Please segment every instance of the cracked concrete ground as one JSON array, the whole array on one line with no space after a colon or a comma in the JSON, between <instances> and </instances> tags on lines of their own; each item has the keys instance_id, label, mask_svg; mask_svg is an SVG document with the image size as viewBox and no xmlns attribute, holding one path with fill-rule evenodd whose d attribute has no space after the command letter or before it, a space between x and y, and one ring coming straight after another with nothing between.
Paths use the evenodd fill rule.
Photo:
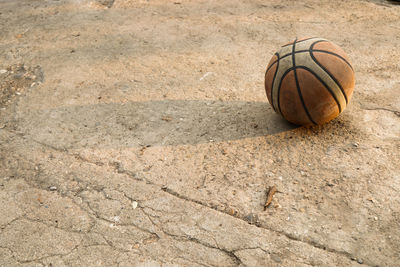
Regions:
<instances>
[{"instance_id":1,"label":"cracked concrete ground","mask_svg":"<svg viewBox=\"0 0 400 267\"><path fill-rule=\"evenodd\" d=\"M399 266L400 252L400 65L400 6L386 1L251 0L247 1L87 0L0 0L0 266L359 266ZM278 47L298 36L322 36L340 45L349 55L356 71L357 83L351 104L338 118L326 125L313 128L293 127L275 114L267 102L263 86L264 72L269 59ZM278 189L269 208L265 211L266 192L274 184Z\"/></svg>"}]
</instances>

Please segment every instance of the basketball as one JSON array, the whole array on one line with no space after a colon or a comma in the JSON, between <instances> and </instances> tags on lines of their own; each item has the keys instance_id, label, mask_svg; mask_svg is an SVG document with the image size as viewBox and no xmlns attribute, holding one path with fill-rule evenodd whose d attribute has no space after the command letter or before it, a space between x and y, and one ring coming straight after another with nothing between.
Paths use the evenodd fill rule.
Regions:
<instances>
[{"instance_id":1,"label":"basketball","mask_svg":"<svg viewBox=\"0 0 400 267\"><path fill-rule=\"evenodd\" d=\"M308 38L298 39L281 47L280 51L276 53L271 59L268 65L265 75L265 88L268 99L274 110L290 122L299 125L318 125L323 124L337 117L346 107L351 99L355 83L355 78L353 68L347 55L340 47L325 39L316 38Z\"/></svg>"}]
</instances>

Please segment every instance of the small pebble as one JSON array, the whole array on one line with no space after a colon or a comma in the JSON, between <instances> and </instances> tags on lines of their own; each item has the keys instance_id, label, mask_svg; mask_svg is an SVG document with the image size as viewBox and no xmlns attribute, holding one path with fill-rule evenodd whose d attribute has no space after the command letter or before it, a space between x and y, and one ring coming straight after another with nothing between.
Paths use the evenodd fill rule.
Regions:
<instances>
[{"instance_id":1,"label":"small pebble","mask_svg":"<svg viewBox=\"0 0 400 267\"><path fill-rule=\"evenodd\" d=\"M361 259L357 259L357 261L359 264L363 264L363 260Z\"/></svg>"},{"instance_id":2,"label":"small pebble","mask_svg":"<svg viewBox=\"0 0 400 267\"><path fill-rule=\"evenodd\" d=\"M49 189L51 191L56 191L57 189L57 187L55 186L50 186Z\"/></svg>"},{"instance_id":3,"label":"small pebble","mask_svg":"<svg viewBox=\"0 0 400 267\"><path fill-rule=\"evenodd\" d=\"M7 72L7 70L3 69L1 69L0 72L0 74L3 74Z\"/></svg>"},{"instance_id":4,"label":"small pebble","mask_svg":"<svg viewBox=\"0 0 400 267\"><path fill-rule=\"evenodd\" d=\"M227 211L229 215L234 216L236 212L234 209L230 208L229 207Z\"/></svg>"},{"instance_id":5,"label":"small pebble","mask_svg":"<svg viewBox=\"0 0 400 267\"><path fill-rule=\"evenodd\" d=\"M135 209L137 208L138 204L138 202L134 201L132 203L132 208Z\"/></svg>"},{"instance_id":6,"label":"small pebble","mask_svg":"<svg viewBox=\"0 0 400 267\"><path fill-rule=\"evenodd\" d=\"M258 222L258 218L257 214L249 213L251 214L248 214L245 218L245 219L249 224L253 224Z\"/></svg>"},{"instance_id":7,"label":"small pebble","mask_svg":"<svg viewBox=\"0 0 400 267\"><path fill-rule=\"evenodd\" d=\"M281 263L281 261L280 257L275 254L271 254L271 259L278 263Z\"/></svg>"},{"instance_id":8,"label":"small pebble","mask_svg":"<svg viewBox=\"0 0 400 267\"><path fill-rule=\"evenodd\" d=\"M354 147L358 147L360 145L358 143L354 143L353 145Z\"/></svg>"}]
</instances>

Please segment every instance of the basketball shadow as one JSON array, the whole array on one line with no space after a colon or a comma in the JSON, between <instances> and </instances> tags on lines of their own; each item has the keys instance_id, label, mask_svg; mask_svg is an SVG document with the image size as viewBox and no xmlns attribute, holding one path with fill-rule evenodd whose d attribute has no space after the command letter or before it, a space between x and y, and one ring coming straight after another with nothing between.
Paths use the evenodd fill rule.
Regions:
<instances>
[{"instance_id":1,"label":"basketball shadow","mask_svg":"<svg viewBox=\"0 0 400 267\"><path fill-rule=\"evenodd\" d=\"M64 107L48 110L41 110L19 115L19 129L38 141L61 149L70 148L116 148L146 146L160 146L205 143L239 139L251 137L269 135L290 130L297 127L288 123L274 112L268 103L262 102L249 102L233 101L229 102L213 101L206 101L167 100L163 101L133 102L121 104L102 104Z\"/></svg>"},{"instance_id":2,"label":"basketball shadow","mask_svg":"<svg viewBox=\"0 0 400 267\"><path fill-rule=\"evenodd\" d=\"M400 5L400 0L388 0L389 3L395 5Z\"/></svg>"}]
</instances>

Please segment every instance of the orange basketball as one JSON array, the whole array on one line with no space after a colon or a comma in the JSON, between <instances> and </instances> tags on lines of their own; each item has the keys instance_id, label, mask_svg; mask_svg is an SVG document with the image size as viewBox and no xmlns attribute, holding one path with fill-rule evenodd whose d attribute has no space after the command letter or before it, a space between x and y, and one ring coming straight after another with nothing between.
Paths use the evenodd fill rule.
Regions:
<instances>
[{"instance_id":1,"label":"orange basketball","mask_svg":"<svg viewBox=\"0 0 400 267\"><path fill-rule=\"evenodd\" d=\"M297 40L283 46L280 51L275 54L269 62L265 76L265 87L268 99L275 111L280 114L288 121L300 125L313 125L325 123L337 117L346 107L351 99L355 83L354 71L346 53L339 47L326 39L318 38L295 39Z\"/></svg>"}]
</instances>

